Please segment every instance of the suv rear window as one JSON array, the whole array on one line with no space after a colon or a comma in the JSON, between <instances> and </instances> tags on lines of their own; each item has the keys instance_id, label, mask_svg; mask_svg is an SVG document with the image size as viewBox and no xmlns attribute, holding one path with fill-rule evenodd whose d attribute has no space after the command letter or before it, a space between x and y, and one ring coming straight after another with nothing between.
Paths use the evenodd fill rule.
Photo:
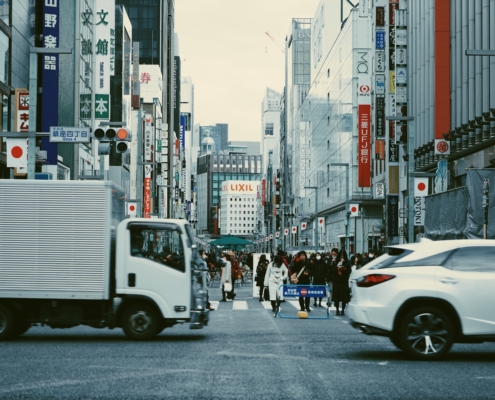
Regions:
<instances>
[{"instance_id":1,"label":"suv rear window","mask_svg":"<svg viewBox=\"0 0 495 400\"><path fill-rule=\"evenodd\" d=\"M390 266L413 251L399 248L385 248L386 253L365 265L362 269L381 269L386 268Z\"/></svg>"}]
</instances>

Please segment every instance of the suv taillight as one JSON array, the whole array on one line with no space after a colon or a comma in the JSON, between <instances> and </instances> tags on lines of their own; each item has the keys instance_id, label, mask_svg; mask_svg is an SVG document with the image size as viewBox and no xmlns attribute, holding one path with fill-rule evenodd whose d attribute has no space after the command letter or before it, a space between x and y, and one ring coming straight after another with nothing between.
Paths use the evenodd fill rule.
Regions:
<instances>
[{"instance_id":1,"label":"suv taillight","mask_svg":"<svg viewBox=\"0 0 495 400\"><path fill-rule=\"evenodd\" d=\"M356 283L358 287L371 287L395 278L395 276L393 275L379 274L372 274L364 276L363 276L357 279Z\"/></svg>"}]
</instances>

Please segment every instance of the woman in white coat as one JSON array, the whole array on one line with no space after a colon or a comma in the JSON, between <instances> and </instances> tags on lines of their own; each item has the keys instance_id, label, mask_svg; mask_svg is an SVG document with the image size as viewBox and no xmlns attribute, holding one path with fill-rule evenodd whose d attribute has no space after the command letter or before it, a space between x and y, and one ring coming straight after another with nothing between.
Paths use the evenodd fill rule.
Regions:
<instances>
[{"instance_id":1,"label":"woman in white coat","mask_svg":"<svg viewBox=\"0 0 495 400\"><path fill-rule=\"evenodd\" d=\"M231 263L230 256L227 254L223 253L222 256L223 262L224 260L224 265L222 265L221 272L221 278L220 282L222 293L222 298L221 302L226 302L226 293L224 289L224 286L226 282L230 282L232 285L231 278Z\"/></svg>"},{"instance_id":2,"label":"woman in white coat","mask_svg":"<svg viewBox=\"0 0 495 400\"><path fill-rule=\"evenodd\" d=\"M269 293L273 312L275 317L279 309L281 297L281 293L277 297L277 291L279 287L287 277L288 271L284 264L281 256L276 256L273 262L269 264L266 273L265 277L264 286L267 286L269 289Z\"/></svg>"}]
</instances>

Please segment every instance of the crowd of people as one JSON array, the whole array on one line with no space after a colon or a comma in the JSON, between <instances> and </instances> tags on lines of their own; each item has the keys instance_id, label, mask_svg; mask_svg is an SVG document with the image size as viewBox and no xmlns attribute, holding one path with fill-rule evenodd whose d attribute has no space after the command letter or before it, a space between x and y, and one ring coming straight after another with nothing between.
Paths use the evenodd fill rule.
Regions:
<instances>
[{"instance_id":1,"label":"crowd of people","mask_svg":"<svg viewBox=\"0 0 495 400\"><path fill-rule=\"evenodd\" d=\"M222 302L233 300L236 296L234 286L235 281L244 281L247 272L251 272L259 289L259 301L269 300L275 313L279 308L281 300L276 292L281 284L296 282L300 285L327 285L330 289L326 306L335 305L337 315L345 315L345 308L350 299L349 280L352 272L363 267L377 256L377 252L373 249L366 253L352 255L349 259L345 250L334 248L329 252L318 252L308 255L304 250L292 255L279 250L277 254L271 254L270 259L263 253L256 264L252 253L225 251L218 255L214 253L207 254L203 252L203 257L212 279L214 274L220 273L220 285L222 293ZM299 305L301 311L311 312L311 297L299 297ZM313 302L313 307L322 307L322 297L314 297Z\"/></svg>"}]
</instances>

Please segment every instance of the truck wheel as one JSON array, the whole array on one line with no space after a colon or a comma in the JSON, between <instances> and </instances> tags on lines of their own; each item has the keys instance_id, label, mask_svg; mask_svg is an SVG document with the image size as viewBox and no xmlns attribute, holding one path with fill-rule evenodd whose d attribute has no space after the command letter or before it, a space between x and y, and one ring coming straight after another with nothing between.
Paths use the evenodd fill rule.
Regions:
<instances>
[{"instance_id":1,"label":"truck wheel","mask_svg":"<svg viewBox=\"0 0 495 400\"><path fill-rule=\"evenodd\" d=\"M143 303L136 304L133 304L126 308L123 314L122 327L126 335L133 340L148 340L155 336L160 332L162 328L160 315L153 306Z\"/></svg>"},{"instance_id":2,"label":"truck wheel","mask_svg":"<svg viewBox=\"0 0 495 400\"><path fill-rule=\"evenodd\" d=\"M0 340L6 340L11 339L15 332L15 320L12 312L10 308L4 305L0 305Z\"/></svg>"},{"instance_id":3,"label":"truck wheel","mask_svg":"<svg viewBox=\"0 0 495 400\"><path fill-rule=\"evenodd\" d=\"M400 348L413 358L419 360L438 360L444 357L453 345L454 337L454 330L450 319L447 314L441 310L434 307L419 307L409 312L400 323L397 338Z\"/></svg>"}]
</instances>

